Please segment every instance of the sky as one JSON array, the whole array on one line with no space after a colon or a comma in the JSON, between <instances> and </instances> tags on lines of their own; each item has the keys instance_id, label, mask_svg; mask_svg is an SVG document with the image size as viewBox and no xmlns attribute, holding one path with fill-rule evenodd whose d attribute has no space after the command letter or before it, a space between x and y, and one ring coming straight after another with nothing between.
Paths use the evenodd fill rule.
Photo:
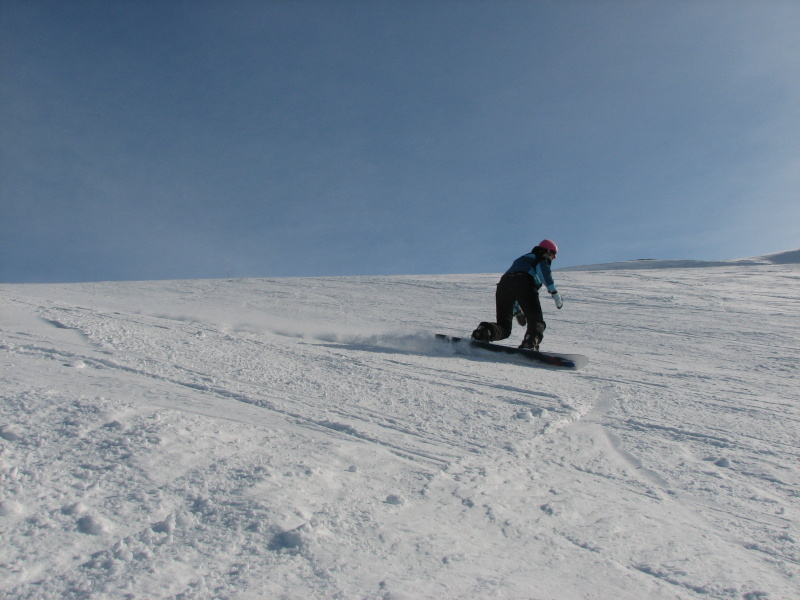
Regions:
<instances>
[{"instance_id":1,"label":"sky","mask_svg":"<svg viewBox=\"0 0 800 600\"><path fill-rule=\"evenodd\" d=\"M554 267L648 258L719 260L761 255L800 247L800 3L795 0L555 1L358 1L0 0L0 283L213 278L425 274L501 272L545 237L555 240L561 249Z\"/></svg>"}]
</instances>

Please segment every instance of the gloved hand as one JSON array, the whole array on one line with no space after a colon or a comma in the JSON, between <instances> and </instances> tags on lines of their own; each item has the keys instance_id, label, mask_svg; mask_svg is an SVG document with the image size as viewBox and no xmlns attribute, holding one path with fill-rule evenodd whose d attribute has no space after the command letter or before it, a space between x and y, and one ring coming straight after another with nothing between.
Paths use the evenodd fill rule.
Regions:
<instances>
[{"instance_id":1,"label":"gloved hand","mask_svg":"<svg viewBox=\"0 0 800 600\"><path fill-rule=\"evenodd\" d=\"M513 307L512 314L516 319L520 326L526 326L527 320L521 309L521 308L518 302L515 302Z\"/></svg>"},{"instance_id":2,"label":"gloved hand","mask_svg":"<svg viewBox=\"0 0 800 600\"><path fill-rule=\"evenodd\" d=\"M563 307L563 301L559 292L555 291L556 292L550 292L553 298L557 308L560 309Z\"/></svg>"}]
</instances>

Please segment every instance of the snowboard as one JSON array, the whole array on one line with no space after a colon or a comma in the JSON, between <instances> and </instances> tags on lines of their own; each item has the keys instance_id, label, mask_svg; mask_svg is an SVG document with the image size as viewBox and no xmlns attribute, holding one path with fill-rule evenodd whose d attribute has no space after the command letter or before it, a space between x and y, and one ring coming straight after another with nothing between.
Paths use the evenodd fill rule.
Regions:
<instances>
[{"instance_id":1,"label":"snowboard","mask_svg":"<svg viewBox=\"0 0 800 600\"><path fill-rule=\"evenodd\" d=\"M464 353L469 349L476 349L519 357L540 365L545 365L562 368L575 369L583 368L588 362L588 357L578 354L567 354L543 352L529 349L524 349L465 338L455 337L442 334L435 334L436 339L452 345L457 353Z\"/></svg>"}]
</instances>

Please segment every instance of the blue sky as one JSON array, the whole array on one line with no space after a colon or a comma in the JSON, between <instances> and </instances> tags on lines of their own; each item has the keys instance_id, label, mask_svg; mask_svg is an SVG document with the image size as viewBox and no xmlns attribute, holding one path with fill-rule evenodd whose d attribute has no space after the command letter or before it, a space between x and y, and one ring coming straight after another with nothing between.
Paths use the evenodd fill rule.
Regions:
<instances>
[{"instance_id":1,"label":"blue sky","mask_svg":"<svg viewBox=\"0 0 800 600\"><path fill-rule=\"evenodd\" d=\"M556 240L561 251L555 267L642 258L740 258L800 247L800 1L783 1L369 1L70 1L2 0L0 12L0 281L8 282L500 272L545 236Z\"/></svg>"}]
</instances>

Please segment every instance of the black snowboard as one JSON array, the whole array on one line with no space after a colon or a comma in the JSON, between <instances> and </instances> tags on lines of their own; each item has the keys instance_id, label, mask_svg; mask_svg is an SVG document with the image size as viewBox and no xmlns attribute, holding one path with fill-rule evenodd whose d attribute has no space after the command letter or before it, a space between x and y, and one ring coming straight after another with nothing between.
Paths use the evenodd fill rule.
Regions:
<instances>
[{"instance_id":1,"label":"black snowboard","mask_svg":"<svg viewBox=\"0 0 800 600\"><path fill-rule=\"evenodd\" d=\"M557 367L573 369L578 369L588 364L588 357L578 354L565 354L544 352L507 346L464 338L450 336L442 334L435 334L438 340L452 344L457 353L472 348L510 355L518 356L536 363Z\"/></svg>"}]
</instances>

